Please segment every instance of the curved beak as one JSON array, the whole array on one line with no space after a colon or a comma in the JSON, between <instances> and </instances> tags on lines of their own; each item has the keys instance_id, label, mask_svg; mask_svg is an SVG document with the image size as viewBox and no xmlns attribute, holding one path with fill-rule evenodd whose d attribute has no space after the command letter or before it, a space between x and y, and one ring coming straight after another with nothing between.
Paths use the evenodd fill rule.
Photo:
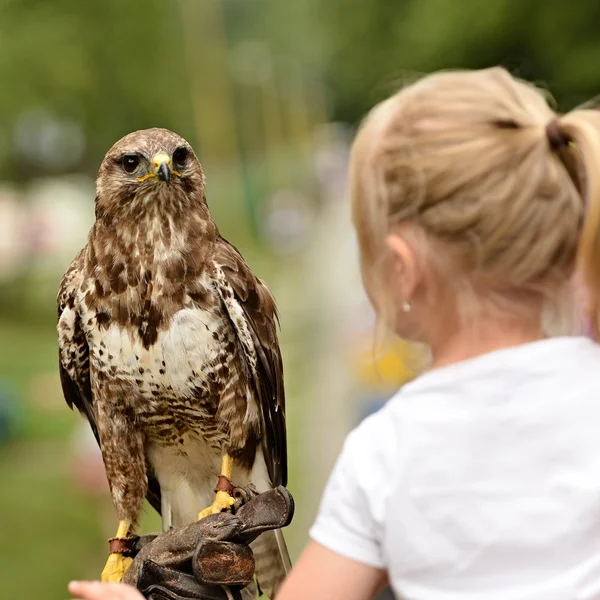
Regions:
<instances>
[{"instance_id":1,"label":"curved beak","mask_svg":"<svg viewBox=\"0 0 600 600\"><path fill-rule=\"evenodd\" d=\"M171 170L170 166L171 160L166 154L162 153L157 155L153 158L154 172L156 176L159 180L164 182L169 183L171 175Z\"/></svg>"},{"instance_id":2,"label":"curved beak","mask_svg":"<svg viewBox=\"0 0 600 600\"><path fill-rule=\"evenodd\" d=\"M170 179L170 170L168 165L166 162L162 162L159 167L157 171L157 176L159 180L169 183Z\"/></svg>"}]
</instances>

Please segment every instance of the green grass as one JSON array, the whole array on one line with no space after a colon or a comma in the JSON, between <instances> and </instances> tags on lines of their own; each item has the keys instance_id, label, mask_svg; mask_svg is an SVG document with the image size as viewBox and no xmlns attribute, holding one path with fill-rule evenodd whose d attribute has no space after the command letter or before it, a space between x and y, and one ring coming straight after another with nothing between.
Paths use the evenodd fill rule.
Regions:
<instances>
[{"instance_id":1,"label":"green grass","mask_svg":"<svg viewBox=\"0 0 600 600\"><path fill-rule=\"evenodd\" d=\"M0 379L14 389L18 400L19 427L13 440L0 448L0 580L3 586L3 598L20 597L26 600L44 598L50 600L67 598L65 583L74 576L92 575L95 564L102 560L103 536L96 506L76 489L69 474L69 437L77 418L66 409L58 410L32 401L32 387L37 377L56 376L56 340L52 323L32 325L20 321L3 318L0 322ZM44 398L45 378L36 393ZM51 385L47 392L56 395L56 385Z\"/></svg>"},{"instance_id":2,"label":"green grass","mask_svg":"<svg viewBox=\"0 0 600 600\"><path fill-rule=\"evenodd\" d=\"M3 598L18 597L28 599L63 599L67 597L65 585L71 578L93 576L102 559L103 537L94 506L75 490L61 468L64 461L64 449L59 443L18 443L4 449L0 467L0 479L2 486L0 497L0 513L2 517L2 532L0 536L0 576L3 587Z\"/></svg>"},{"instance_id":3,"label":"green grass","mask_svg":"<svg viewBox=\"0 0 600 600\"><path fill-rule=\"evenodd\" d=\"M20 437L31 439L63 438L73 426L75 420L68 410L53 411L49 414L30 404L28 393L36 375L46 375L54 377L57 384L57 352L56 335L53 323L49 320L40 324L31 324L19 319L6 320L0 318L0 379L14 389L23 402L17 406L19 431ZM51 390L56 392L57 388Z\"/></svg>"}]
</instances>

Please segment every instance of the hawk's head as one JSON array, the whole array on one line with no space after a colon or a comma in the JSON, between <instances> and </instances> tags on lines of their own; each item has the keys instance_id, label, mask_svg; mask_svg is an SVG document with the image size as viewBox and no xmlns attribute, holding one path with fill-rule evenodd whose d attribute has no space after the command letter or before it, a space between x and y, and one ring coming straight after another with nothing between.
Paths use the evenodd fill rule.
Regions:
<instances>
[{"instance_id":1,"label":"hawk's head","mask_svg":"<svg viewBox=\"0 0 600 600\"><path fill-rule=\"evenodd\" d=\"M132 132L116 142L106 155L100 167L97 180L96 215L133 216L149 213L166 213L170 214L205 206L204 187L204 175L201 165L187 141L169 130L156 128Z\"/></svg>"}]
</instances>

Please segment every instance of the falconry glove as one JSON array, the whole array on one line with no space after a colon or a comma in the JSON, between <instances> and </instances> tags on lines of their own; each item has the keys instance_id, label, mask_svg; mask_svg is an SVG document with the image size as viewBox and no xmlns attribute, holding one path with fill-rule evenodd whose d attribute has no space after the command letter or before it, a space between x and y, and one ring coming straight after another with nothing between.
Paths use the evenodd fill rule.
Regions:
<instances>
[{"instance_id":1,"label":"falconry glove","mask_svg":"<svg viewBox=\"0 0 600 600\"><path fill-rule=\"evenodd\" d=\"M123 582L134 586L149 600L240 600L244 597L242 589L253 581L255 569L254 557L249 545L263 532L284 527L291 522L294 511L294 500L286 488L281 486L258 495L249 489L241 489L233 512L225 512L208 516L187 526L160 533L131 538L129 555L135 558L124 576Z\"/></svg>"}]
</instances>

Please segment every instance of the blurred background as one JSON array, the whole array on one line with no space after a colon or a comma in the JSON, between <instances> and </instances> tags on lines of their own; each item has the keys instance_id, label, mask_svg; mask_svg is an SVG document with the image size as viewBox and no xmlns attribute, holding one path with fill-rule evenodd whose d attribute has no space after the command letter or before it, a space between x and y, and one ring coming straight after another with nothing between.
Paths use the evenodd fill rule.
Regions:
<instances>
[{"instance_id":1,"label":"blurred background","mask_svg":"<svg viewBox=\"0 0 600 600\"><path fill-rule=\"evenodd\" d=\"M576 5L559 0L204 0L71 2L66 0L0 0L0 588L5 598L64 600L69 578L97 577L105 561L107 537L114 535L115 521L98 450L86 426L63 402L57 370L55 295L60 277L85 240L93 219L94 175L105 152L120 137L135 129L157 126L171 128L192 142L206 170L210 208L223 234L238 246L256 273L270 285L280 306L287 393L291 490L297 501L297 515L286 536L294 559L304 543L324 483L346 433L410 377L410 350L396 341L378 350L374 341L375 319L362 293L345 194L347 159L354 126L373 104L419 74L442 68L502 65L551 89L562 111L598 94L600 55L600 2L580 0ZM158 530L160 520L147 508L142 529Z\"/></svg>"}]
</instances>

